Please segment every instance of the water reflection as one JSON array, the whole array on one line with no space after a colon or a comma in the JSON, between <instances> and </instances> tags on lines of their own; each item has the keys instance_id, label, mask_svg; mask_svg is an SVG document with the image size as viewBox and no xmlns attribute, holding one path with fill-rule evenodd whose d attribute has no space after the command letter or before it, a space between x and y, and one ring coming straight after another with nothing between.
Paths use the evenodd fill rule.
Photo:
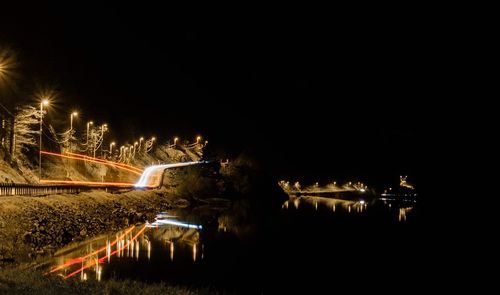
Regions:
<instances>
[{"instance_id":1,"label":"water reflection","mask_svg":"<svg viewBox=\"0 0 500 295\"><path fill-rule=\"evenodd\" d=\"M190 256L192 261L196 262L199 254L198 247L200 237L199 232L202 228L201 225L173 219L176 216L168 216L164 214L159 214L155 222L151 223L147 223L141 226L132 226L113 235L115 239L112 239L108 236L99 237L80 245L73 246L69 249L62 249L59 256L57 253L53 260L53 265L46 274L56 273L67 279L79 274L81 282L89 279L88 272L92 272L95 276L95 280L100 281L105 276L108 267L121 260L127 261L129 259L139 262L144 257L148 262L154 260L153 248L159 246L152 241L166 241L163 245L168 248L170 262L174 262L174 239L182 247L184 245L190 249ZM145 251L144 256L141 255L141 251Z\"/></svg>"},{"instance_id":2,"label":"water reflection","mask_svg":"<svg viewBox=\"0 0 500 295\"><path fill-rule=\"evenodd\" d=\"M285 210L291 210L289 204L292 203L295 210L309 210L314 209L314 211L323 211L326 209L333 213L342 214L366 214L369 207L375 207L379 210L377 212L381 214L388 214L392 215L397 214L397 220L400 222L406 221L414 206L410 206L403 202L391 202L384 198L380 199L376 199L376 198L368 200L357 199L340 199L327 197L311 196L295 196L291 195L288 200L283 203L281 208ZM381 211L381 207L386 208L385 213ZM394 208L399 211L394 213Z\"/></svg>"}]
</instances>

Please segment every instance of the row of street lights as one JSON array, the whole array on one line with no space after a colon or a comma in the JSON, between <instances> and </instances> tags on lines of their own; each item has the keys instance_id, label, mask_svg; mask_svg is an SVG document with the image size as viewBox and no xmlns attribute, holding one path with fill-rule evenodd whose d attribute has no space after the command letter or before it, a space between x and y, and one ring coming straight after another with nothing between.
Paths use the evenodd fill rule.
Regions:
<instances>
[{"instance_id":1,"label":"row of street lights","mask_svg":"<svg viewBox=\"0 0 500 295\"><path fill-rule=\"evenodd\" d=\"M95 133L91 133L91 128L94 124L93 120L86 123L86 142L87 152L92 152L89 150L90 146L90 137L93 136L93 142L92 153L94 158L96 151L100 146L102 152L102 146L104 142L104 132L108 130L106 124L100 125L99 135L96 137ZM152 137L151 139L145 140L144 137L140 137L139 140L134 142L134 144L129 147L121 146L120 151L120 160L123 160L125 154L128 153L129 157L134 156L137 150L139 151L143 150L147 153L151 150L156 138ZM47 98L43 97L40 103L40 123L39 146L39 178L42 179L41 159L42 151L43 118L44 112L44 107L49 106L49 101ZM73 122L74 118L78 117L78 112L74 111L70 114L70 127L69 131L70 141L70 150L71 148L71 142L73 127ZM117 145L114 141L109 144L109 156L112 157L113 153L113 148ZM202 136L197 136L195 145L201 144ZM174 137L173 146L176 146L179 140L179 137ZM209 141L205 141L203 145L204 147Z\"/></svg>"}]
</instances>

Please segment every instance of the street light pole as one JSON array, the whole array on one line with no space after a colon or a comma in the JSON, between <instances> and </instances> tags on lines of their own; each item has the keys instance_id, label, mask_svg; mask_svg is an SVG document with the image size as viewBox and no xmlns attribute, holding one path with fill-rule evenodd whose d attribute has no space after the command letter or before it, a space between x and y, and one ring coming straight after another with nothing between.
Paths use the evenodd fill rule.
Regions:
<instances>
[{"instance_id":1,"label":"street light pole","mask_svg":"<svg viewBox=\"0 0 500 295\"><path fill-rule=\"evenodd\" d=\"M139 141L139 147L138 145L139 152L141 150L141 146L142 142L144 139L142 136Z\"/></svg>"},{"instance_id":2,"label":"street light pole","mask_svg":"<svg viewBox=\"0 0 500 295\"><path fill-rule=\"evenodd\" d=\"M107 129L107 124L103 124L101 127L101 141L102 139L101 144L101 158L103 158L103 153L104 137L104 133ZM95 158L95 155L94 156Z\"/></svg>"},{"instance_id":3,"label":"street light pole","mask_svg":"<svg viewBox=\"0 0 500 295\"><path fill-rule=\"evenodd\" d=\"M110 145L110 160L112 156L112 149L115 144L115 142L111 142Z\"/></svg>"},{"instance_id":4,"label":"street light pole","mask_svg":"<svg viewBox=\"0 0 500 295\"><path fill-rule=\"evenodd\" d=\"M79 114L76 112L72 112L70 116L70 124L69 137L68 142L69 140L69 149L71 153L72 151L72 139L73 123L73 119L74 115L75 117Z\"/></svg>"},{"instance_id":5,"label":"street light pole","mask_svg":"<svg viewBox=\"0 0 500 295\"><path fill-rule=\"evenodd\" d=\"M89 128L91 124L92 126L93 122L91 121L87 123L87 133L86 137L87 141L86 146L87 144L87 152L89 149Z\"/></svg>"},{"instance_id":6,"label":"street light pole","mask_svg":"<svg viewBox=\"0 0 500 295\"><path fill-rule=\"evenodd\" d=\"M42 147L42 134L43 128L42 130L43 122L43 105L48 105L48 101L47 99L43 99L40 103L40 121L39 140L39 182L41 181L42 177L41 163Z\"/></svg>"},{"instance_id":7,"label":"street light pole","mask_svg":"<svg viewBox=\"0 0 500 295\"><path fill-rule=\"evenodd\" d=\"M70 132L73 128L73 119L74 115L75 117L79 114L77 112L73 112L72 114L71 112L70 119Z\"/></svg>"}]
</instances>

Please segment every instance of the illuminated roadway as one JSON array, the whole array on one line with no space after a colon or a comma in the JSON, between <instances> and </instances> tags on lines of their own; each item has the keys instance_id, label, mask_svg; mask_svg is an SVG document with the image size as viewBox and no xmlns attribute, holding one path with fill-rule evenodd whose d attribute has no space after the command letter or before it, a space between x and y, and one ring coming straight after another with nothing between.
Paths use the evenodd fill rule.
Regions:
<instances>
[{"instance_id":1,"label":"illuminated roadway","mask_svg":"<svg viewBox=\"0 0 500 295\"><path fill-rule=\"evenodd\" d=\"M163 174L166 169L175 168L202 164L209 163L206 161L194 161L190 162L186 162L170 164L155 165L149 167L144 170L138 182L134 185L136 188L155 187L159 187L163 178Z\"/></svg>"}]
</instances>

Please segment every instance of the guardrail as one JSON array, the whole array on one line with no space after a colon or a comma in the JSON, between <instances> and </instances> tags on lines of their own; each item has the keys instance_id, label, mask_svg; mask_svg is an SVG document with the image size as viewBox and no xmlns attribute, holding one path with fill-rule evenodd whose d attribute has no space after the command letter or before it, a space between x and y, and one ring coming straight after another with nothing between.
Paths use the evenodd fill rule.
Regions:
<instances>
[{"instance_id":1,"label":"guardrail","mask_svg":"<svg viewBox=\"0 0 500 295\"><path fill-rule=\"evenodd\" d=\"M53 194L77 194L84 191L89 191L94 189L119 190L124 188L111 187L95 185L89 186L61 184L54 185L50 184L30 184L8 183L0 183L0 196L41 196Z\"/></svg>"},{"instance_id":2,"label":"guardrail","mask_svg":"<svg viewBox=\"0 0 500 295\"><path fill-rule=\"evenodd\" d=\"M87 188L79 186L63 185L53 185L31 184L5 183L0 183L0 196L23 196L21 195L29 196L46 195L50 194L69 193L78 193L83 190L87 190L91 188Z\"/></svg>"}]
</instances>

